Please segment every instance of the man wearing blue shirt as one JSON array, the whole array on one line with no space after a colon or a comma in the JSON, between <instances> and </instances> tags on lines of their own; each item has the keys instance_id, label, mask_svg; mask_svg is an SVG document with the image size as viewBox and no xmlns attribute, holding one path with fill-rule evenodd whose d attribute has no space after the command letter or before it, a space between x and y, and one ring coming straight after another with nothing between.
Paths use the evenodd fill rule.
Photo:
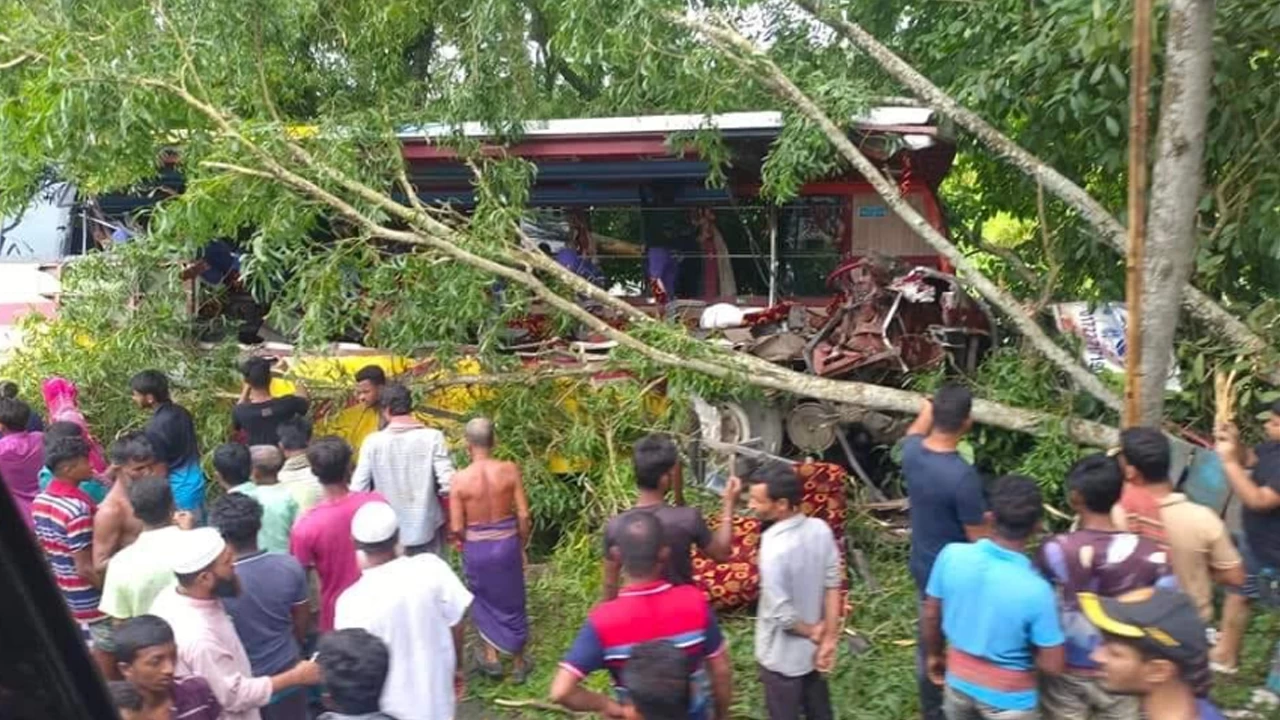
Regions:
<instances>
[{"instance_id":1,"label":"man wearing blue shirt","mask_svg":"<svg viewBox=\"0 0 1280 720\"><path fill-rule=\"evenodd\" d=\"M958 385L947 385L940 389L931 400L927 400L919 416L908 429L903 445L902 467L910 501L911 543L909 567L921 600L935 560L946 544L972 542L987 534L982 480L975 469L961 457L958 451L959 444L972 425L971 414L972 396L967 389ZM923 642L918 642L917 664L918 684L922 713L925 720L941 720L942 692L930 681L924 667Z\"/></svg>"},{"instance_id":2,"label":"man wearing blue shirt","mask_svg":"<svg viewBox=\"0 0 1280 720\"><path fill-rule=\"evenodd\" d=\"M990 498L994 519L994 536L971 544L954 543L944 548L934 564L926 590L921 622L927 657L927 671L932 682L945 685L944 710L947 720L1037 720L1038 714L1037 672L1057 676L1065 667L1064 643L1053 588L1034 568L1025 553L1027 541L1039 527L1043 512L1041 492L1033 479L1009 475L997 481Z\"/></svg>"}]
</instances>

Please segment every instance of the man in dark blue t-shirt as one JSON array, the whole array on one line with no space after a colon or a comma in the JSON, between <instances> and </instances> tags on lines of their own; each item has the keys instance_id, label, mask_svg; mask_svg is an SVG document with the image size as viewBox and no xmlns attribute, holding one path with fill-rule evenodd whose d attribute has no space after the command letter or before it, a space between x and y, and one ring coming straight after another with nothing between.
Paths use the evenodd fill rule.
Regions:
<instances>
[{"instance_id":1,"label":"man in dark blue t-shirt","mask_svg":"<svg viewBox=\"0 0 1280 720\"><path fill-rule=\"evenodd\" d=\"M919 593L925 588L937 556L948 543L974 541L987 535L986 509L982 482L976 470L959 455L958 445L972 425L971 413L972 397L967 388L948 384L939 390L908 429L903 445L902 467L910 503L911 543L909 567ZM941 720L941 688L930 681L924 671L922 644L918 642L918 685L923 715L928 720Z\"/></svg>"}]
</instances>

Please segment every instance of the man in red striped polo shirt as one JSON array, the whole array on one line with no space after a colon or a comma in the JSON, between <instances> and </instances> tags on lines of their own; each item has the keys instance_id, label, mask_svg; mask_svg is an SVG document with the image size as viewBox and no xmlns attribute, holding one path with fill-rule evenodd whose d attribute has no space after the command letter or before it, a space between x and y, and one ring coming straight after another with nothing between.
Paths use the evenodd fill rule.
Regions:
<instances>
[{"instance_id":1,"label":"man in red striped polo shirt","mask_svg":"<svg viewBox=\"0 0 1280 720\"><path fill-rule=\"evenodd\" d=\"M714 614L701 590L689 585L674 586L662 577L669 551L663 542L662 524L652 514L638 513L623 521L618 537L624 571L629 581L614 598L594 607L556 673L551 690L552 700L573 711L594 712L613 718L623 718L623 704L627 696L623 673L633 647L651 641L665 641L681 649L687 660L687 672L693 689L688 717L694 720L708 719L710 699L714 699L715 718L727 718L731 699L731 670L724 640ZM590 673L604 668L610 672L617 697L613 698L582 688L580 682Z\"/></svg>"},{"instance_id":2,"label":"man in red striped polo shirt","mask_svg":"<svg viewBox=\"0 0 1280 720\"><path fill-rule=\"evenodd\" d=\"M93 515L96 510L95 504L80 488L81 483L93 478L93 471L88 459L90 447L81 437L57 438L45 448L45 464L53 472L54 478L46 488L37 495L32 504L32 513L37 538L48 560L58 586L75 620L88 628L92 639L92 654L104 676L109 679L116 675L110 642L110 622L108 617L98 610L102 580L92 561Z\"/></svg>"}]
</instances>

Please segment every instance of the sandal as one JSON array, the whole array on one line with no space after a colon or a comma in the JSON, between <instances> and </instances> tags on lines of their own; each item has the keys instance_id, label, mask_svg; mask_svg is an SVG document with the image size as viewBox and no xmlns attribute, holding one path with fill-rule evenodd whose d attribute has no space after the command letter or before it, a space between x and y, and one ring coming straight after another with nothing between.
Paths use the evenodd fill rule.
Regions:
<instances>
[{"instance_id":1,"label":"sandal","mask_svg":"<svg viewBox=\"0 0 1280 720\"><path fill-rule=\"evenodd\" d=\"M524 684L532 673L535 665L531 659L525 658L521 666L517 668L513 668L512 675L512 683L519 685Z\"/></svg>"},{"instance_id":2,"label":"sandal","mask_svg":"<svg viewBox=\"0 0 1280 720\"><path fill-rule=\"evenodd\" d=\"M473 660L478 671L484 676L492 680L498 680L502 678L504 674L503 667L500 660L491 664L485 660L481 651L478 650L473 653Z\"/></svg>"}]
</instances>

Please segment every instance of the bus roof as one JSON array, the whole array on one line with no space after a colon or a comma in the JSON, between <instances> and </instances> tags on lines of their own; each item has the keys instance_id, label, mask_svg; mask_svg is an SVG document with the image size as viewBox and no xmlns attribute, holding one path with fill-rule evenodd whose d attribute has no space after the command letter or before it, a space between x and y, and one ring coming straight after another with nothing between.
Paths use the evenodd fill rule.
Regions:
<instances>
[{"instance_id":1,"label":"bus roof","mask_svg":"<svg viewBox=\"0 0 1280 720\"><path fill-rule=\"evenodd\" d=\"M772 111L738 112L712 115L702 114L655 115L622 117L572 118L526 121L521 129L524 136L532 138L561 138L667 134L708 129L716 129L727 134L747 136L774 136L783 126L783 113ZM852 129L897 132L907 135L937 136L936 114L929 108L901 106L871 107L865 116L852 118ZM408 128L397 134L402 141L427 140L452 136L456 133L456 125L431 124L416 128ZM492 129L479 122L463 123L461 130L463 136L477 139L492 138L496 136Z\"/></svg>"}]
</instances>

